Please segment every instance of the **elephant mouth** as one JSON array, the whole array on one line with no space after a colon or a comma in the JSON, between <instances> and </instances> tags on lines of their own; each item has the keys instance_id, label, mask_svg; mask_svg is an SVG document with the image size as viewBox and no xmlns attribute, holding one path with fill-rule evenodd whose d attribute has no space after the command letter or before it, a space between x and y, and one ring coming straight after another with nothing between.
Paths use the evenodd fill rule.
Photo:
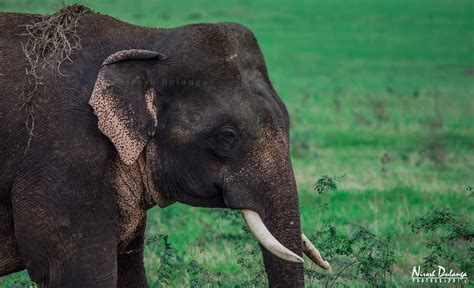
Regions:
<instances>
[{"instance_id":1,"label":"elephant mouth","mask_svg":"<svg viewBox=\"0 0 474 288\"><path fill-rule=\"evenodd\" d=\"M220 194L206 196L202 197L197 197L196 195L190 194L182 194L178 196L176 196L177 201L181 203L195 207L216 208L228 208L225 203L222 193L218 193Z\"/></svg>"},{"instance_id":2,"label":"elephant mouth","mask_svg":"<svg viewBox=\"0 0 474 288\"><path fill-rule=\"evenodd\" d=\"M247 188L240 183L239 189L234 189L233 191L239 190L242 193L231 193L232 189L228 187L219 187L222 193L219 193L220 197L224 203L226 208L228 208L240 211L250 230L256 239L264 248L277 257L287 261L299 263L304 262L303 258L291 251L277 240L271 233L266 226L261 217L266 215L260 215L258 211L265 213L264 205L258 201L244 201L247 199L252 199L250 192L249 194L250 189L244 189ZM330 264L324 260L319 251L301 230L301 245L303 253L318 266L326 270L330 270L331 268Z\"/></svg>"},{"instance_id":3,"label":"elephant mouth","mask_svg":"<svg viewBox=\"0 0 474 288\"><path fill-rule=\"evenodd\" d=\"M193 205L196 206L212 208L226 208L226 206L223 197L220 195L216 196L207 198L199 199L197 200L198 204L199 205ZM202 201L202 204L199 203Z\"/></svg>"}]
</instances>

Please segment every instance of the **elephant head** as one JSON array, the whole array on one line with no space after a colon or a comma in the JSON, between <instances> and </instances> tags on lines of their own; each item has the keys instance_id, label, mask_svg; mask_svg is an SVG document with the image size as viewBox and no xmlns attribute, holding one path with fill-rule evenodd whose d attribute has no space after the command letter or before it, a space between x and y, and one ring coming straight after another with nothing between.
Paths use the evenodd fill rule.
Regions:
<instances>
[{"instance_id":1,"label":"elephant head","mask_svg":"<svg viewBox=\"0 0 474 288\"><path fill-rule=\"evenodd\" d=\"M301 231L297 190L290 157L289 132L289 115L284 105L273 88L268 76L263 56L252 32L239 24L224 23L220 24L200 24L161 30L155 38L156 44L149 50L130 49L114 53L104 60L89 102L98 118L99 128L111 141L125 165L133 165L140 155L144 155L148 178L147 206L165 206L175 201L195 206L239 209L251 230L261 245L266 269L271 286L304 286L302 250L317 264L327 270L329 266Z\"/></svg>"}]
</instances>

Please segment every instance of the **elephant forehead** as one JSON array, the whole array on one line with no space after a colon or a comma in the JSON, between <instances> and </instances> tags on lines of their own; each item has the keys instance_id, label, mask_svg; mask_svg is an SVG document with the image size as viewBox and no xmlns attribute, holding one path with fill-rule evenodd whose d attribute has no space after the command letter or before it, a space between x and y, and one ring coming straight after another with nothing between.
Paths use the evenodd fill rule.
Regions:
<instances>
[{"instance_id":1,"label":"elephant forehead","mask_svg":"<svg viewBox=\"0 0 474 288\"><path fill-rule=\"evenodd\" d=\"M224 59L235 53L235 45L230 37L228 32L225 28L225 26L214 24L194 24L192 25L185 26L188 32L186 36L190 40L189 44L191 44L190 47L194 47L201 48L201 51L210 52L216 56L220 56Z\"/></svg>"},{"instance_id":2,"label":"elephant forehead","mask_svg":"<svg viewBox=\"0 0 474 288\"><path fill-rule=\"evenodd\" d=\"M228 74L234 72L232 78L236 77L241 68L257 67L264 68L264 61L255 37L251 30L237 23L218 23L216 24L193 24L177 28L170 33L171 41L175 43L171 52L176 54L176 58L181 64L189 66L188 70L196 69L200 71L206 70L209 73L215 72L221 78Z\"/></svg>"}]
</instances>

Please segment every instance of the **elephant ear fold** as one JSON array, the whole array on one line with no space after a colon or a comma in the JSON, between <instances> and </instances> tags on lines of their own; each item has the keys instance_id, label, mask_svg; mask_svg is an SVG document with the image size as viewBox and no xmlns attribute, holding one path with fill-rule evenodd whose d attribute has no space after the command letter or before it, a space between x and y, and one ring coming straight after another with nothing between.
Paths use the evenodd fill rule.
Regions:
<instances>
[{"instance_id":1,"label":"elephant ear fold","mask_svg":"<svg viewBox=\"0 0 474 288\"><path fill-rule=\"evenodd\" d=\"M157 52L144 50L132 49L117 52L109 56L103 63L97 77L89 103L98 119L98 128L112 142L119 154L120 158L124 164L129 165L134 163L146 145L150 137L154 134L157 124L157 115L155 103L156 99L155 91L151 84L149 75L154 61L165 60L165 56ZM139 61L127 61L129 60L141 60Z\"/></svg>"}]
</instances>

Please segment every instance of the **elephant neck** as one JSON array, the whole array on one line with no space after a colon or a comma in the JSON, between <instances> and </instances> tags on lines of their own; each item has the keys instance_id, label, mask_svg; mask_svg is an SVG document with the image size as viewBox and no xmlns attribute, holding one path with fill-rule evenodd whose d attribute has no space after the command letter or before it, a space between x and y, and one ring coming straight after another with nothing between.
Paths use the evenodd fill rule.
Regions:
<instances>
[{"instance_id":1,"label":"elephant neck","mask_svg":"<svg viewBox=\"0 0 474 288\"><path fill-rule=\"evenodd\" d=\"M146 159L153 159L149 152L154 150L147 147L133 164L129 165L124 164L118 157L113 162L111 172L111 182L116 192L116 199L119 212L120 232L120 246L126 246L135 235L146 214L146 210L157 205L163 208L172 204L175 200L160 193L155 187L152 176L152 163Z\"/></svg>"}]
</instances>

